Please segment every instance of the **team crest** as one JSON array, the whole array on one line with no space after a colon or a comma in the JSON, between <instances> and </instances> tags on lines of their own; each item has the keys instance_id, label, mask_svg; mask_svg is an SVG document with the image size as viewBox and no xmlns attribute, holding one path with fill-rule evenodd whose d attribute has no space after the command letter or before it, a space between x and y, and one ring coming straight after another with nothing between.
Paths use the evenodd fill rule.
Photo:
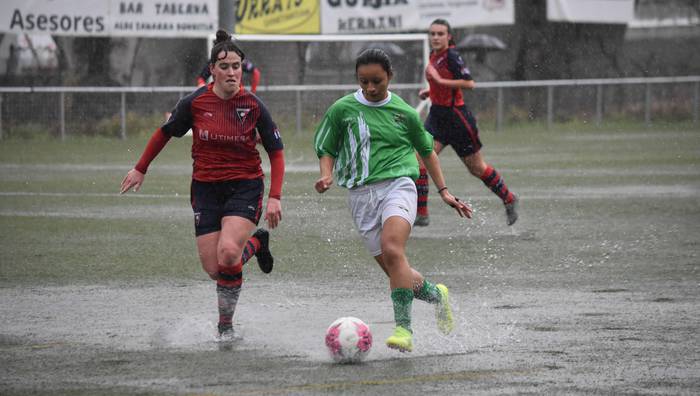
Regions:
<instances>
[{"instance_id":1,"label":"team crest","mask_svg":"<svg viewBox=\"0 0 700 396\"><path fill-rule=\"evenodd\" d=\"M243 122L245 118L250 111L252 109L248 108L236 108L236 112L238 116L240 121Z\"/></svg>"},{"instance_id":2,"label":"team crest","mask_svg":"<svg viewBox=\"0 0 700 396\"><path fill-rule=\"evenodd\" d=\"M405 119L405 115L401 113L394 113L393 116L394 122L400 125L404 124L406 120Z\"/></svg>"}]
</instances>

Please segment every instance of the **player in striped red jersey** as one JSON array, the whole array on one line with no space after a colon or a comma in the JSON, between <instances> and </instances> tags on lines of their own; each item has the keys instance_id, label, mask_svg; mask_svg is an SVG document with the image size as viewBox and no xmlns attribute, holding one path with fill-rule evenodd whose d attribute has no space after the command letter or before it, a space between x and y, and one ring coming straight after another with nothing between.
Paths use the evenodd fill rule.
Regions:
<instances>
[{"instance_id":1,"label":"player in striped red jersey","mask_svg":"<svg viewBox=\"0 0 700 396\"><path fill-rule=\"evenodd\" d=\"M482 144L480 140L476 119L466 106L463 98L462 89L474 89L475 83L461 56L454 48L454 44L449 23L443 19L435 19L428 30L432 50L429 64L426 69L426 76L430 87L420 91L419 96L423 99L429 97L432 103L425 127L435 138L435 151L439 154L445 146L450 144L473 176L477 177L501 199L505 206L508 226L514 224L518 218L517 207L519 198L509 190L499 172L485 161L480 151ZM418 197L418 214L415 225L426 226L429 222L427 206L428 188L426 169L421 165L420 177L417 181Z\"/></svg>"},{"instance_id":2,"label":"player in striped red jersey","mask_svg":"<svg viewBox=\"0 0 700 396\"><path fill-rule=\"evenodd\" d=\"M191 201L194 213L195 233L199 255L203 269L217 284L219 311L219 332L223 339L233 335L232 320L243 280L241 267L255 254L261 269L267 273L272 270L273 258L269 250L269 232L262 228L253 233L262 213L264 179L259 152L256 147L256 138L258 134L271 162L270 187L265 215L269 228L274 229L282 219L281 194L284 172L283 144L278 130L265 106L258 98L241 87L243 52L225 31L219 30L210 55L210 69L214 78L213 82L198 89L178 102L167 122L154 133L136 166L128 172L121 184L121 192L138 191L143 182L148 167L172 136L182 137L188 130L192 130L192 146L193 170L191 186Z\"/></svg>"}]
</instances>

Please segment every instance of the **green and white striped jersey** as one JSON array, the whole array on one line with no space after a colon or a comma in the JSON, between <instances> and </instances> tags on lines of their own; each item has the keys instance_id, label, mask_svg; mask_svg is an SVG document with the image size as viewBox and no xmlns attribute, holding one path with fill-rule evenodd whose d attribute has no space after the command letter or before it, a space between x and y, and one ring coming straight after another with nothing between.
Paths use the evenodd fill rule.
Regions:
<instances>
[{"instance_id":1,"label":"green and white striped jersey","mask_svg":"<svg viewBox=\"0 0 700 396\"><path fill-rule=\"evenodd\" d=\"M358 90L339 99L328 109L315 134L314 147L319 158L325 155L335 158L334 172L337 185L349 188L405 176L415 179L419 176L418 164L414 150L422 156L428 156L433 148L433 137L426 131L416 111L397 95L389 92L387 98L380 102L370 102L365 99L362 92Z\"/></svg>"}]
</instances>

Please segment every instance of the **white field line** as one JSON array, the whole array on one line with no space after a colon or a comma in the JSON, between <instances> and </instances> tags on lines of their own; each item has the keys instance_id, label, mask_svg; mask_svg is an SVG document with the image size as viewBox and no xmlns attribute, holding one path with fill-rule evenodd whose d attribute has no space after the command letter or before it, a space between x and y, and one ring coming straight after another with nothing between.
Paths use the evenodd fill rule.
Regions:
<instances>
[{"instance_id":1,"label":"white field line","mask_svg":"<svg viewBox=\"0 0 700 396\"><path fill-rule=\"evenodd\" d=\"M700 200L700 187L696 186L675 185L671 186L647 186L638 185L628 186L548 189L545 193L534 191L520 191L520 197L523 202L542 200L564 201L581 200L623 200L646 199L663 199ZM56 208L52 210L17 210L7 207L0 209L0 217L49 217L72 218L119 218L173 216L173 211L167 206L158 206L146 209L142 207L134 208L119 206L108 208L103 207L99 208L81 206ZM172 199L185 200L186 196L175 194L131 194L121 197L116 193L62 193L28 192L14 191L16 192L0 192L0 197L74 197L78 198L94 197L127 199L131 198L140 199ZM282 200L295 201L294 206L287 209L292 210L303 209L304 204L322 205L324 201L343 201L347 199L345 195L319 196L315 194L309 194L284 196ZM494 194L487 192L471 195L456 192L456 194L471 203L495 200ZM183 203L183 211L175 216L185 216L190 214L189 210L184 209L188 206ZM437 204L437 200L433 199L433 205Z\"/></svg>"},{"instance_id":2,"label":"white field line","mask_svg":"<svg viewBox=\"0 0 700 396\"><path fill-rule=\"evenodd\" d=\"M503 173L516 173L520 175L535 176L605 177L613 175L622 176L696 176L700 174L700 169L696 166L656 166L652 167L638 167L634 169L596 168L591 169L573 168L537 168L529 167L515 168L503 167L498 169ZM121 165L87 164L27 164L0 163L0 179L4 178L1 171L24 172L53 172L51 173L85 171L89 172L98 171L128 171L129 166ZM315 175L319 172L317 163L287 163L285 167L285 173L310 173ZM191 174L191 165L163 165L152 168L156 172L182 174ZM266 174L269 174L269 164L263 164L263 168ZM463 169L462 165L457 163L458 169Z\"/></svg>"},{"instance_id":3,"label":"white field line","mask_svg":"<svg viewBox=\"0 0 700 396\"><path fill-rule=\"evenodd\" d=\"M519 189L516 193L520 192L521 198L530 200L539 199L601 199L605 198L614 199L627 199L636 197L643 198L648 197L679 198L686 199L690 197L700 198L700 185L625 185L590 187L568 187L548 188L544 192L533 188ZM24 197L83 197L132 199L180 199L189 197L189 194L158 194L130 193L122 195L118 193L89 193L55 192L7 191L0 191L0 196L9 197L13 196ZM341 196L333 195L320 196L313 191L307 194L293 195L283 195L283 200L289 199L294 200L329 200L346 199L345 194ZM475 194L468 194L470 199L490 199L495 196L486 190ZM466 194L458 189L453 189L455 194ZM482 189L477 184L476 188ZM433 188L430 193L435 193Z\"/></svg>"},{"instance_id":4,"label":"white field line","mask_svg":"<svg viewBox=\"0 0 700 396\"><path fill-rule=\"evenodd\" d=\"M99 171L123 171L125 174L131 167L131 165L117 164L98 164L92 163L84 164L28 164L6 163L0 163L0 171L30 171L53 172ZM289 173L319 173L319 167L317 163L287 163L284 170ZM157 172L172 172L186 174L192 173L192 165L159 165L151 168ZM267 174L270 168L268 163L263 162L263 168Z\"/></svg>"}]
</instances>

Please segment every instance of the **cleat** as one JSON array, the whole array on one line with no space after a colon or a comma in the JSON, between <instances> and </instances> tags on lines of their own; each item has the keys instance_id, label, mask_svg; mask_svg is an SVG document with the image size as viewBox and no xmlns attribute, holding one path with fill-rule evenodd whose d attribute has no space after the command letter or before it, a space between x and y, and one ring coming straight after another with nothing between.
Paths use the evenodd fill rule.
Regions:
<instances>
[{"instance_id":1,"label":"cleat","mask_svg":"<svg viewBox=\"0 0 700 396\"><path fill-rule=\"evenodd\" d=\"M430 221L430 219L428 215L423 216L421 215L417 215L415 220L414 222L414 226L419 226L424 227L429 225Z\"/></svg>"},{"instance_id":2,"label":"cleat","mask_svg":"<svg viewBox=\"0 0 700 396\"><path fill-rule=\"evenodd\" d=\"M412 352L412 333L408 330L398 325L395 329L394 334L387 339L386 342L387 347L398 350L401 352Z\"/></svg>"},{"instance_id":3,"label":"cleat","mask_svg":"<svg viewBox=\"0 0 700 396\"><path fill-rule=\"evenodd\" d=\"M260 246L259 250L255 254L260 268L263 273L268 273L272 272L274 259L269 249L269 232L261 227L252 235L260 241Z\"/></svg>"},{"instance_id":4,"label":"cleat","mask_svg":"<svg viewBox=\"0 0 700 396\"><path fill-rule=\"evenodd\" d=\"M235 339L236 338L235 333L233 329L232 324L225 324L219 323L218 326L219 341L231 341Z\"/></svg>"},{"instance_id":5,"label":"cleat","mask_svg":"<svg viewBox=\"0 0 700 396\"><path fill-rule=\"evenodd\" d=\"M436 287L440 294L440 301L436 306L436 317L438 328L442 333L446 335L452 332L454 328L454 322L451 308L449 304L448 289L445 285L441 284L437 284Z\"/></svg>"},{"instance_id":6,"label":"cleat","mask_svg":"<svg viewBox=\"0 0 700 396\"><path fill-rule=\"evenodd\" d=\"M519 199L514 194L513 199L509 204L505 204L505 208L507 217L507 225L510 226L514 224L518 220L518 215L517 211L518 209Z\"/></svg>"}]
</instances>

